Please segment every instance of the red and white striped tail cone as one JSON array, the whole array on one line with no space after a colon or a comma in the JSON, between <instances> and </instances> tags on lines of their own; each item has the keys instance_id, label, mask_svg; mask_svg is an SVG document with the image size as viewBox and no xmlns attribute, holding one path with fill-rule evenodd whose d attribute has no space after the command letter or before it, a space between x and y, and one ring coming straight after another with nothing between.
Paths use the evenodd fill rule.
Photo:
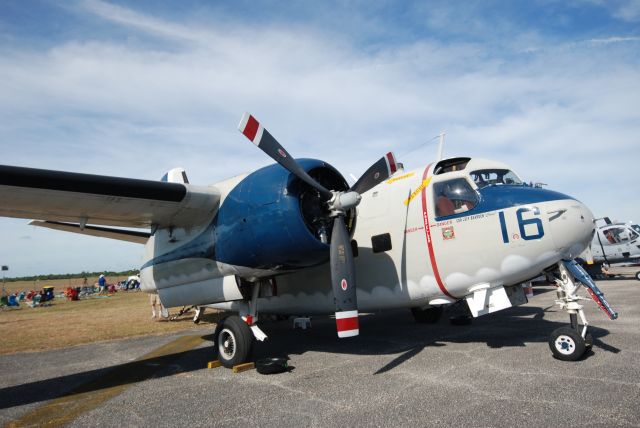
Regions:
<instances>
[{"instance_id":1,"label":"red and white striped tail cone","mask_svg":"<svg viewBox=\"0 0 640 428\"><path fill-rule=\"evenodd\" d=\"M351 311L344 311L335 313L338 336L339 338L351 337L359 335L359 331L358 310L353 310Z\"/></svg>"}]
</instances>

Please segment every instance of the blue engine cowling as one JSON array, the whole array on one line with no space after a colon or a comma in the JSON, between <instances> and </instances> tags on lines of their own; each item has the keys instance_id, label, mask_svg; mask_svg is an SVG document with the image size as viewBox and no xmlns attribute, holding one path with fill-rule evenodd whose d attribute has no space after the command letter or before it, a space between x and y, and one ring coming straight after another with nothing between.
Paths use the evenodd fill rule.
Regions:
<instances>
[{"instance_id":1,"label":"blue engine cowling","mask_svg":"<svg viewBox=\"0 0 640 428\"><path fill-rule=\"evenodd\" d=\"M260 269L285 270L313 266L327 261L329 257L329 248L324 237L330 237L333 221L325 204L316 190L296 177L277 163L255 171L242 180L226 197L217 214L212 232L215 249L215 259L223 263ZM304 170L326 188L333 190L345 190L349 187L341 174L333 167L319 160L299 158L298 162ZM355 224L355 208L347 213L345 221L350 234Z\"/></svg>"}]
</instances>

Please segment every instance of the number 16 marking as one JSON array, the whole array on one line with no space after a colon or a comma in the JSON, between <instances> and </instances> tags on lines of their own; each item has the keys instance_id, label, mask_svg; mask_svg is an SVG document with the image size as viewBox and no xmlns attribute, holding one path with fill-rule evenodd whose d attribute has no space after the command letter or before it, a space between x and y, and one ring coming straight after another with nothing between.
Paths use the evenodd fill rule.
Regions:
<instances>
[{"instance_id":1,"label":"number 16 marking","mask_svg":"<svg viewBox=\"0 0 640 428\"><path fill-rule=\"evenodd\" d=\"M544 235L543 225L541 219L536 217L527 219L522 218L524 213L531 212L536 216L540 215L540 210L536 207L531 208L521 208L516 211L516 215L518 222L519 231L522 239L526 240L541 239ZM507 229L504 211L498 212L501 229L502 237L504 243L509 243L509 235ZM533 234L527 234L525 227L528 225L535 225L537 232Z\"/></svg>"}]
</instances>

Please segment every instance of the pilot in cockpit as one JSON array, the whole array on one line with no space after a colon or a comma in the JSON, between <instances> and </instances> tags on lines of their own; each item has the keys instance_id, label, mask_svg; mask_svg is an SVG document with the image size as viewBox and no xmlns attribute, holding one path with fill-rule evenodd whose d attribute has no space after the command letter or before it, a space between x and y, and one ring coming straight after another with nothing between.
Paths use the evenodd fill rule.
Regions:
<instances>
[{"instance_id":1,"label":"pilot in cockpit","mask_svg":"<svg viewBox=\"0 0 640 428\"><path fill-rule=\"evenodd\" d=\"M470 186L467 181L461 178L445 181L447 182L438 183L434 186L434 190L436 197L436 214L438 217L443 216L447 216L462 213L471 210L477 203L477 196L475 192Z\"/></svg>"}]
</instances>

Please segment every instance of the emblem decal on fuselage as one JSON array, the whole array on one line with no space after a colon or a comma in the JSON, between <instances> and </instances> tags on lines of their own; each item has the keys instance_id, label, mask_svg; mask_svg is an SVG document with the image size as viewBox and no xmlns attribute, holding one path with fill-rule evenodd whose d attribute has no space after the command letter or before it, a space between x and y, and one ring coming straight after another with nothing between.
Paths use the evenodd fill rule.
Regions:
<instances>
[{"instance_id":1,"label":"emblem decal on fuselage","mask_svg":"<svg viewBox=\"0 0 640 428\"><path fill-rule=\"evenodd\" d=\"M455 234L454 227L452 226L448 227L446 227L442 229L442 236L444 240L448 240L455 239Z\"/></svg>"},{"instance_id":2,"label":"emblem decal on fuselage","mask_svg":"<svg viewBox=\"0 0 640 428\"><path fill-rule=\"evenodd\" d=\"M341 282L341 287L343 291L346 291L348 286L346 279L342 279Z\"/></svg>"}]
</instances>

